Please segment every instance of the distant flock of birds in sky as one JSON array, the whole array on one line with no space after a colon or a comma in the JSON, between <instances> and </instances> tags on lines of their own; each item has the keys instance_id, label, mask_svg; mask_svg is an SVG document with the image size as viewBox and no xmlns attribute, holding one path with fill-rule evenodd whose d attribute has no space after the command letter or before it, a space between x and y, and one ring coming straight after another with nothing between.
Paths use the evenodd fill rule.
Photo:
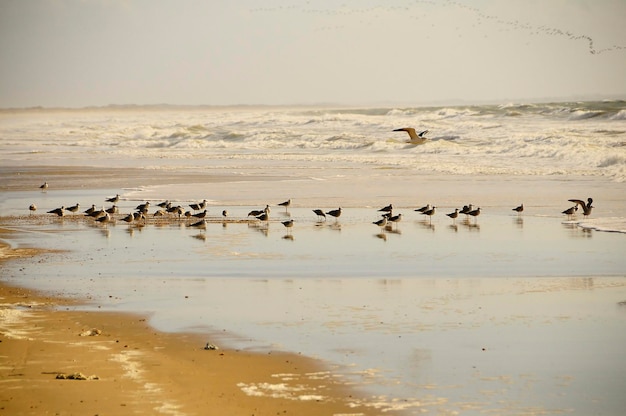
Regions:
<instances>
[{"instance_id":1,"label":"distant flock of birds in sky","mask_svg":"<svg viewBox=\"0 0 626 416\"><path fill-rule=\"evenodd\" d=\"M412 0L411 4L394 6L381 2L381 6L359 7L351 7L345 4L337 7L327 8L316 8L303 6L302 4L270 7L261 7L250 10L254 13L296 12L323 15L336 16L345 15L378 16L381 12L406 14L412 11L417 11L416 7L420 3L429 7L449 7L464 10L475 15L478 21L474 26L479 25L483 22L493 22L502 27L511 30L527 32L531 35L540 35L562 37L572 41L583 41L587 42L589 54L594 55L612 51L625 50L626 46L616 44L600 49L596 49L593 38L586 34L579 34L546 25L539 26L517 20L508 20L498 16L485 13L481 9L456 1ZM336 25L334 26L324 26L323 30L337 30L345 27ZM413 16L417 18L427 20L429 16L425 13L430 9L422 9L424 12L422 16ZM306 2L312 6L318 6L315 2Z\"/></svg>"},{"instance_id":2,"label":"distant flock of birds in sky","mask_svg":"<svg viewBox=\"0 0 626 416\"><path fill-rule=\"evenodd\" d=\"M208 201L205 199L199 202L189 204L189 211L180 205L175 205L169 201L164 201L156 205L156 209L150 214L151 202L147 201L136 206L135 211L120 217L123 222L145 224L150 216L154 218L164 218L185 219L189 220L188 226L196 228L206 228L208 211L207 206ZM105 224L114 220L114 216L120 212L116 204L121 200L119 194L110 198L105 198L105 201L113 205L108 208L96 209L95 204L83 212L84 216L92 218L98 223ZM383 230L402 221L403 214L393 214L394 206L390 204L378 210L382 217L372 223ZM580 206L585 217L591 215L593 199L589 197L586 202L578 199L569 199L575 204L561 212L570 220L577 212ZM477 221L477 217L481 214L481 208L468 204L445 215L455 222L459 215L466 215L467 218L472 217ZM269 203L262 209L248 211L246 222L252 217L252 221L269 222L271 209ZM326 221L328 215L337 221L344 211L340 208L327 211L320 209L312 209L313 213L317 215L319 221ZM68 213L78 213L81 205L77 203L70 207L63 206L46 212L63 218ZM429 204L413 211L427 216L430 224L437 208ZM276 205L285 208L286 214L293 200L289 199ZM294 224L294 219L280 222L290 231ZM524 210L524 204L511 209L520 216ZM222 210L221 219L225 221L229 216L228 210ZM49 186L47 182L39 186L43 193L48 190ZM38 208L32 203L29 208L32 215Z\"/></svg>"}]
</instances>

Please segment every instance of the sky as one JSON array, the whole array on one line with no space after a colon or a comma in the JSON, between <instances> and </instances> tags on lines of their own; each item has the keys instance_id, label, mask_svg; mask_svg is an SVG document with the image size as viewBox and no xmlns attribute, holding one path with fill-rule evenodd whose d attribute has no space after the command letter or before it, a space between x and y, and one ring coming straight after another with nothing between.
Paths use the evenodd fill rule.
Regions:
<instances>
[{"instance_id":1,"label":"sky","mask_svg":"<svg viewBox=\"0 0 626 416\"><path fill-rule=\"evenodd\" d=\"M0 0L0 108L170 104L179 105L305 105L309 104L366 105L403 104L408 105L498 103L585 99L626 99L626 0L164 0Z\"/></svg>"}]
</instances>

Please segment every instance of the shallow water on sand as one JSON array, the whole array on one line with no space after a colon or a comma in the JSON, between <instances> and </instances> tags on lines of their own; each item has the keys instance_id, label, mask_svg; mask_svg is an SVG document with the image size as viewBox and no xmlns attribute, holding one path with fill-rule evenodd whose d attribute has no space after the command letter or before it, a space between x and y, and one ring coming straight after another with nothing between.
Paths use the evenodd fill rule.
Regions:
<instances>
[{"instance_id":1,"label":"shallow water on sand","mask_svg":"<svg viewBox=\"0 0 626 416\"><path fill-rule=\"evenodd\" d=\"M626 321L625 235L585 229L559 216L528 213L519 217L506 208L491 207L478 218L450 220L441 213L430 219L406 207L396 209L406 215L402 222L384 230L371 223L380 217L374 208L346 208L339 220L318 221L310 206L289 208L273 207L271 222L223 222L215 215L204 229L190 228L183 219L132 227L120 221L102 226L77 215L64 218L16 216L7 227L20 231L11 238L14 244L64 250L29 260L12 261L2 275L8 282L92 299L97 308L151 313L151 324L166 331L204 331L211 340L246 349L284 349L318 357L336 365L337 372L378 397L371 399L384 409L404 409L411 415L427 410L439 414L479 414L490 411L502 414L587 414L601 411L615 415L624 406ZM226 205L232 220L244 220L250 207ZM289 231L279 221L294 219L295 226ZM128 210L136 201L125 201Z\"/></svg>"}]
</instances>

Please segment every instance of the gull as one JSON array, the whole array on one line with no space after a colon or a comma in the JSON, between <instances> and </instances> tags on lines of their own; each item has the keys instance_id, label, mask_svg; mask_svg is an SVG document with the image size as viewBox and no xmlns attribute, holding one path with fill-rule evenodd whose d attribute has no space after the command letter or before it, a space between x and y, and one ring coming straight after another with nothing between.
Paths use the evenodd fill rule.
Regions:
<instances>
[{"instance_id":1,"label":"gull","mask_svg":"<svg viewBox=\"0 0 626 416\"><path fill-rule=\"evenodd\" d=\"M521 204L515 208L512 209L512 210L517 212L519 214L517 215L521 214L522 211L523 213L524 208L523 204Z\"/></svg>"},{"instance_id":2,"label":"gull","mask_svg":"<svg viewBox=\"0 0 626 416\"><path fill-rule=\"evenodd\" d=\"M111 207L106 209L105 211L110 214L115 214L119 212L119 210L117 206L116 205L112 205Z\"/></svg>"},{"instance_id":3,"label":"gull","mask_svg":"<svg viewBox=\"0 0 626 416\"><path fill-rule=\"evenodd\" d=\"M262 221L269 221L269 215L265 212L263 212L263 213L255 217L258 219Z\"/></svg>"},{"instance_id":4,"label":"gull","mask_svg":"<svg viewBox=\"0 0 626 416\"><path fill-rule=\"evenodd\" d=\"M199 213L191 215L194 217L197 218L205 218L207 214L207 210L205 208L205 210Z\"/></svg>"},{"instance_id":5,"label":"gull","mask_svg":"<svg viewBox=\"0 0 626 416\"><path fill-rule=\"evenodd\" d=\"M435 213L436 211L436 207L434 206L430 209L426 210L423 212L422 213L423 215L427 215L429 216L429 220L430 222L432 221L432 217Z\"/></svg>"},{"instance_id":6,"label":"gull","mask_svg":"<svg viewBox=\"0 0 626 416\"><path fill-rule=\"evenodd\" d=\"M103 208L99 210L95 210L88 214L85 215L96 219L103 216L108 213Z\"/></svg>"},{"instance_id":7,"label":"gull","mask_svg":"<svg viewBox=\"0 0 626 416\"><path fill-rule=\"evenodd\" d=\"M278 206L283 206L285 207L285 211L286 213L288 208L291 204L291 199L290 199L286 201L278 204Z\"/></svg>"},{"instance_id":8,"label":"gull","mask_svg":"<svg viewBox=\"0 0 626 416\"><path fill-rule=\"evenodd\" d=\"M74 204L76 205L66 208L66 210L71 212L74 213L78 211L80 207L79 203Z\"/></svg>"},{"instance_id":9,"label":"gull","mask_svg":"<svg viewBox=\"0 0 626 416\"><path fill-rule=\"evenodd\" d=\"M591 214L593 199L591 198L587 198L587 202L586 204L581 200L574 199L570 199L567 201L572 202L573 202L580 206L583 210L583 214L585 217Z\"/></svg>"},{"instance_id":10,"label":"gull","mask_svg":"<svg viewBox=\"0 0 626 416\"><path fill-rule=\"evenodd\" d=\"M578 209L578 205L576 205L574 206L569 208L563 211L562 214L564 214L568 216L568 219L571 219L572 217Z\"/></svg>"},{"instance_id":11,"label":"gull","mask_svg":"<svg viewBox=\"0 0 626 416\"><path fill-rule=\"evenodd\" d=\"M459 210L457 207L454 212L446 214L449 217L454 220L455 223L457 216L458 218Z\"/></svg>"},{"instance_id":12,"label":"gull","mask_svg":"<svg viewBox=\"0 0 626 416\"><path fill-rule=\"evenodd\" d=\"M45 191L48 187L49 186L47 182L44 182L39 188L43 191Z\"/></svg>"},{"instance_id":13,"label":"gull","mask_svg":"<svg viewBox=\"0 0 626 416\"><path fill-rule=\"evenodd\" d=\"M119 200L119 194L118 194L114 197L110 198L106 198L105 201L106 202L110 202L114 204L116 204Z\"/></svg>"},{"instance_id":14,"label":"gull","mask_svg":"<svg viewBox=\"0 0 626 416\"><path fill-rule=\"evenodd\" d=\"M339 209L333 210L326 212L327 215L330 215L336 218L336 219L341 216L342 211L341 207L337 208Z\"/></svg>"},{"instance_id":15,"label":"gull","mask_svg":"<svg viewBox=\"0 0 626 416\"><path fill-rule=\"evenodd\" d=\"M65 208L63 205L62 207L54 209L50 211L48 211L48 213L55 214L60 217L62 217L66 214L64 214Z\"/></svg>"},{"instance_id":16,"label":"gull","mask_svg":"<svg viewBox=\"0 0 626 416\"><path fill-rule=\"evenodd\" d=\"M462 214L468 215L470 211L474 210L473 209L473 205L471 204L467 205L465 205L460 212Z\"/></svg>"},{"instance_id":17,"label":"gull","mask_svg":"<svg viewBox=\"0 0 626 416\"><path fill-rule=\"evenodd\" d=\"M406 143L417 144L421 144L427 141L428 140L425 136L429 131L430 130L426 130L422 131L418 134L415 129L410 127L405 127L407 128L401 128L393 130L394 132L397 131L403 131L407 132L410 138L410 139L406 141Z\"/></svg>"},{"instance_id":18,"label":"gull","mask_svg":"<svg viewBox=\"0 0 626 416\"><path fill-rule=\"evenodd\" d=\"M264 210L253 210L249 212L247 216L253 216L255 217L260 215L264 213Z\"/></svg>"},{"instance_id":19,"label":"gull","mask_svg":"<svg viewBox=\"0 0 626 416\"><path fill-rule=\"evenodd\" d=\"M129 223L133 222L134 220L135 219L133 213L129 214L123 218L122 217L122 221Z\"/></svg>"},{"instance_id":20,"label":"gull","mask_svg":"<svg viewBox=\"0 0 626 416\"><path fill-rule=\"evenodd\" d=\"M190 204L189 206L195 211L203 210L205 208L208 201L205 198L202 202L198 203Z\"/></svg>"},{"instance_id":21,"label":"gull","mask_svg":"<svg viewBox=\"0 0 626 416\"><path fill-rule=\"evenodd\" d=\"M320 220L322 217L325 221L326 219L326 215L323 210L319 209L314 209L313 212L318 216L318 220Z\"/></svg>"},{"instance_id":22,"label":"gull","mask_svg":"<svg viewBox=\"0 0 626 416\"><path fill-rule=\"evenodd\" d=\"M420 208L414 210L414 211L423 213L428 210L431 209L431 205L429 204L427 204L427 205Z\"/></svg>"},{"instance_id":23,"label":"gull","mask_svg":"<svg viewBox=\"0 0 626 416\"><path fill-rule=\"evenodd\" d=\"M384 228L387 224L388 220L387 217L384 216L383 218L377 221L376 221L372 223L382 228Z\"/></svg>"},{"instance_id":24,"label":"gull","mask_svg":"<svg viewBox=\"0 0 626 416\"><path fill-rule=\"evenodd\" d=\"M149 210L150 204L150 202L148 201L143 204L141 204L136 207L136 210L145 214Z\"/></svg>"},{"instance_id":25,"label":"gull","mask_svg":"<svg viewBox=\"0 0 626 416\"><path fill-rule=\"evenodd\" d=\"M84 211L84 214L88 215L92 213L96 210L95 204L91 204L93 205L88 209Z\"/></svg>"},{"instance_id":26,"label":"gull","mask_svg":"<svg viewBox=\"0 0 626 416\"><path fill-rule=\"evenodd\" d=\"M383 212L390 213L393 211L393 207L392 204L390 204L378 210L379 212Z\"/></svg>"},{"instance_id":27,"label":"gull","mask_svg":"<svg viewBox=\"0 0 626 416\"><path fill-rule=\"evenodd\" d=\"M169 208L171 206L171 202L168 200L166 200L156 205L159 206L161 208Z\"/></svg>"},{"instance_id":28,"label":"gull","mask_svg":"<svg viewBox=\"0 0 626 416\"><path fill-rule=\"evenodd\" d=\"M105 212L105 215L97 217L95 220L101 223L106 223L110 221L111 219L110 214Z\"/></svg>"},{"instance_id":29,"label":"gull","mask_svg":"<svg viewBox=\"0 0 626 416\"><path fill-rule=\"evenodd\" d=\"M401 221L402 219L402 215L401 213L394 216L388 217L388 221L396 224L396 228L397 227L397 223ZM387 218L386 216L385 218Z\"/></svg>"},{"instance_id":30,"label":"gull","mask_svg":"<svg viewBox=\"0 0 626 416\"><path fill-rule=\"evenodd\" d=\"M202 228L206 229L206 225L207 223L205 219L203 219L199 221L191 224L190 223L189 227Z\"/></svg>"},{"instance_id":31,"label":"gull","mask_svg":"<svg viewBox=\"0 0 626 416\"><path fill-rule=\"evenodd\" d=\"M282 222L282 224L288 229L289 233L294 224L294 220L292 219L290 219L290 220Z\"/></svg>"},{"instance_id":32,"label":"gull","mask_svg":"<svg viewBox=\"0 0 626 416\"><path fill-rule=\"evenodd\" d=\"M477 209L469 211L467 214L472 216L477 217L479 214L480 216L480 207L477 208Z\"/></svg>"}]
</instances>

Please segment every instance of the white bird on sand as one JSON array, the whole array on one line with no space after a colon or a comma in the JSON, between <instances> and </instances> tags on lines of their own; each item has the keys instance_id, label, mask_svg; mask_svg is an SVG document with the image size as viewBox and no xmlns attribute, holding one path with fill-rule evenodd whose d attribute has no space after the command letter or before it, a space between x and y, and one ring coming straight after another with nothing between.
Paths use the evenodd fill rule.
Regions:
<instances>
[{"instance_id":1,"label":"white bird on sand","mask_svg":"<svg viewBox=\"0 0 626 416\"><path fill-rule=\"evenodd\" d=\"M419 132L421 133L417 133L415 129L410 127L405 127L407 128L402 128L393 130L394 132L397 131L403 131L407 132L410 138L410 139L406 141L406 143L417 144L421 144L427 141L428 140L425 136L429 131L430 130L426 130Z\"/></svg>"}]
</instances>

